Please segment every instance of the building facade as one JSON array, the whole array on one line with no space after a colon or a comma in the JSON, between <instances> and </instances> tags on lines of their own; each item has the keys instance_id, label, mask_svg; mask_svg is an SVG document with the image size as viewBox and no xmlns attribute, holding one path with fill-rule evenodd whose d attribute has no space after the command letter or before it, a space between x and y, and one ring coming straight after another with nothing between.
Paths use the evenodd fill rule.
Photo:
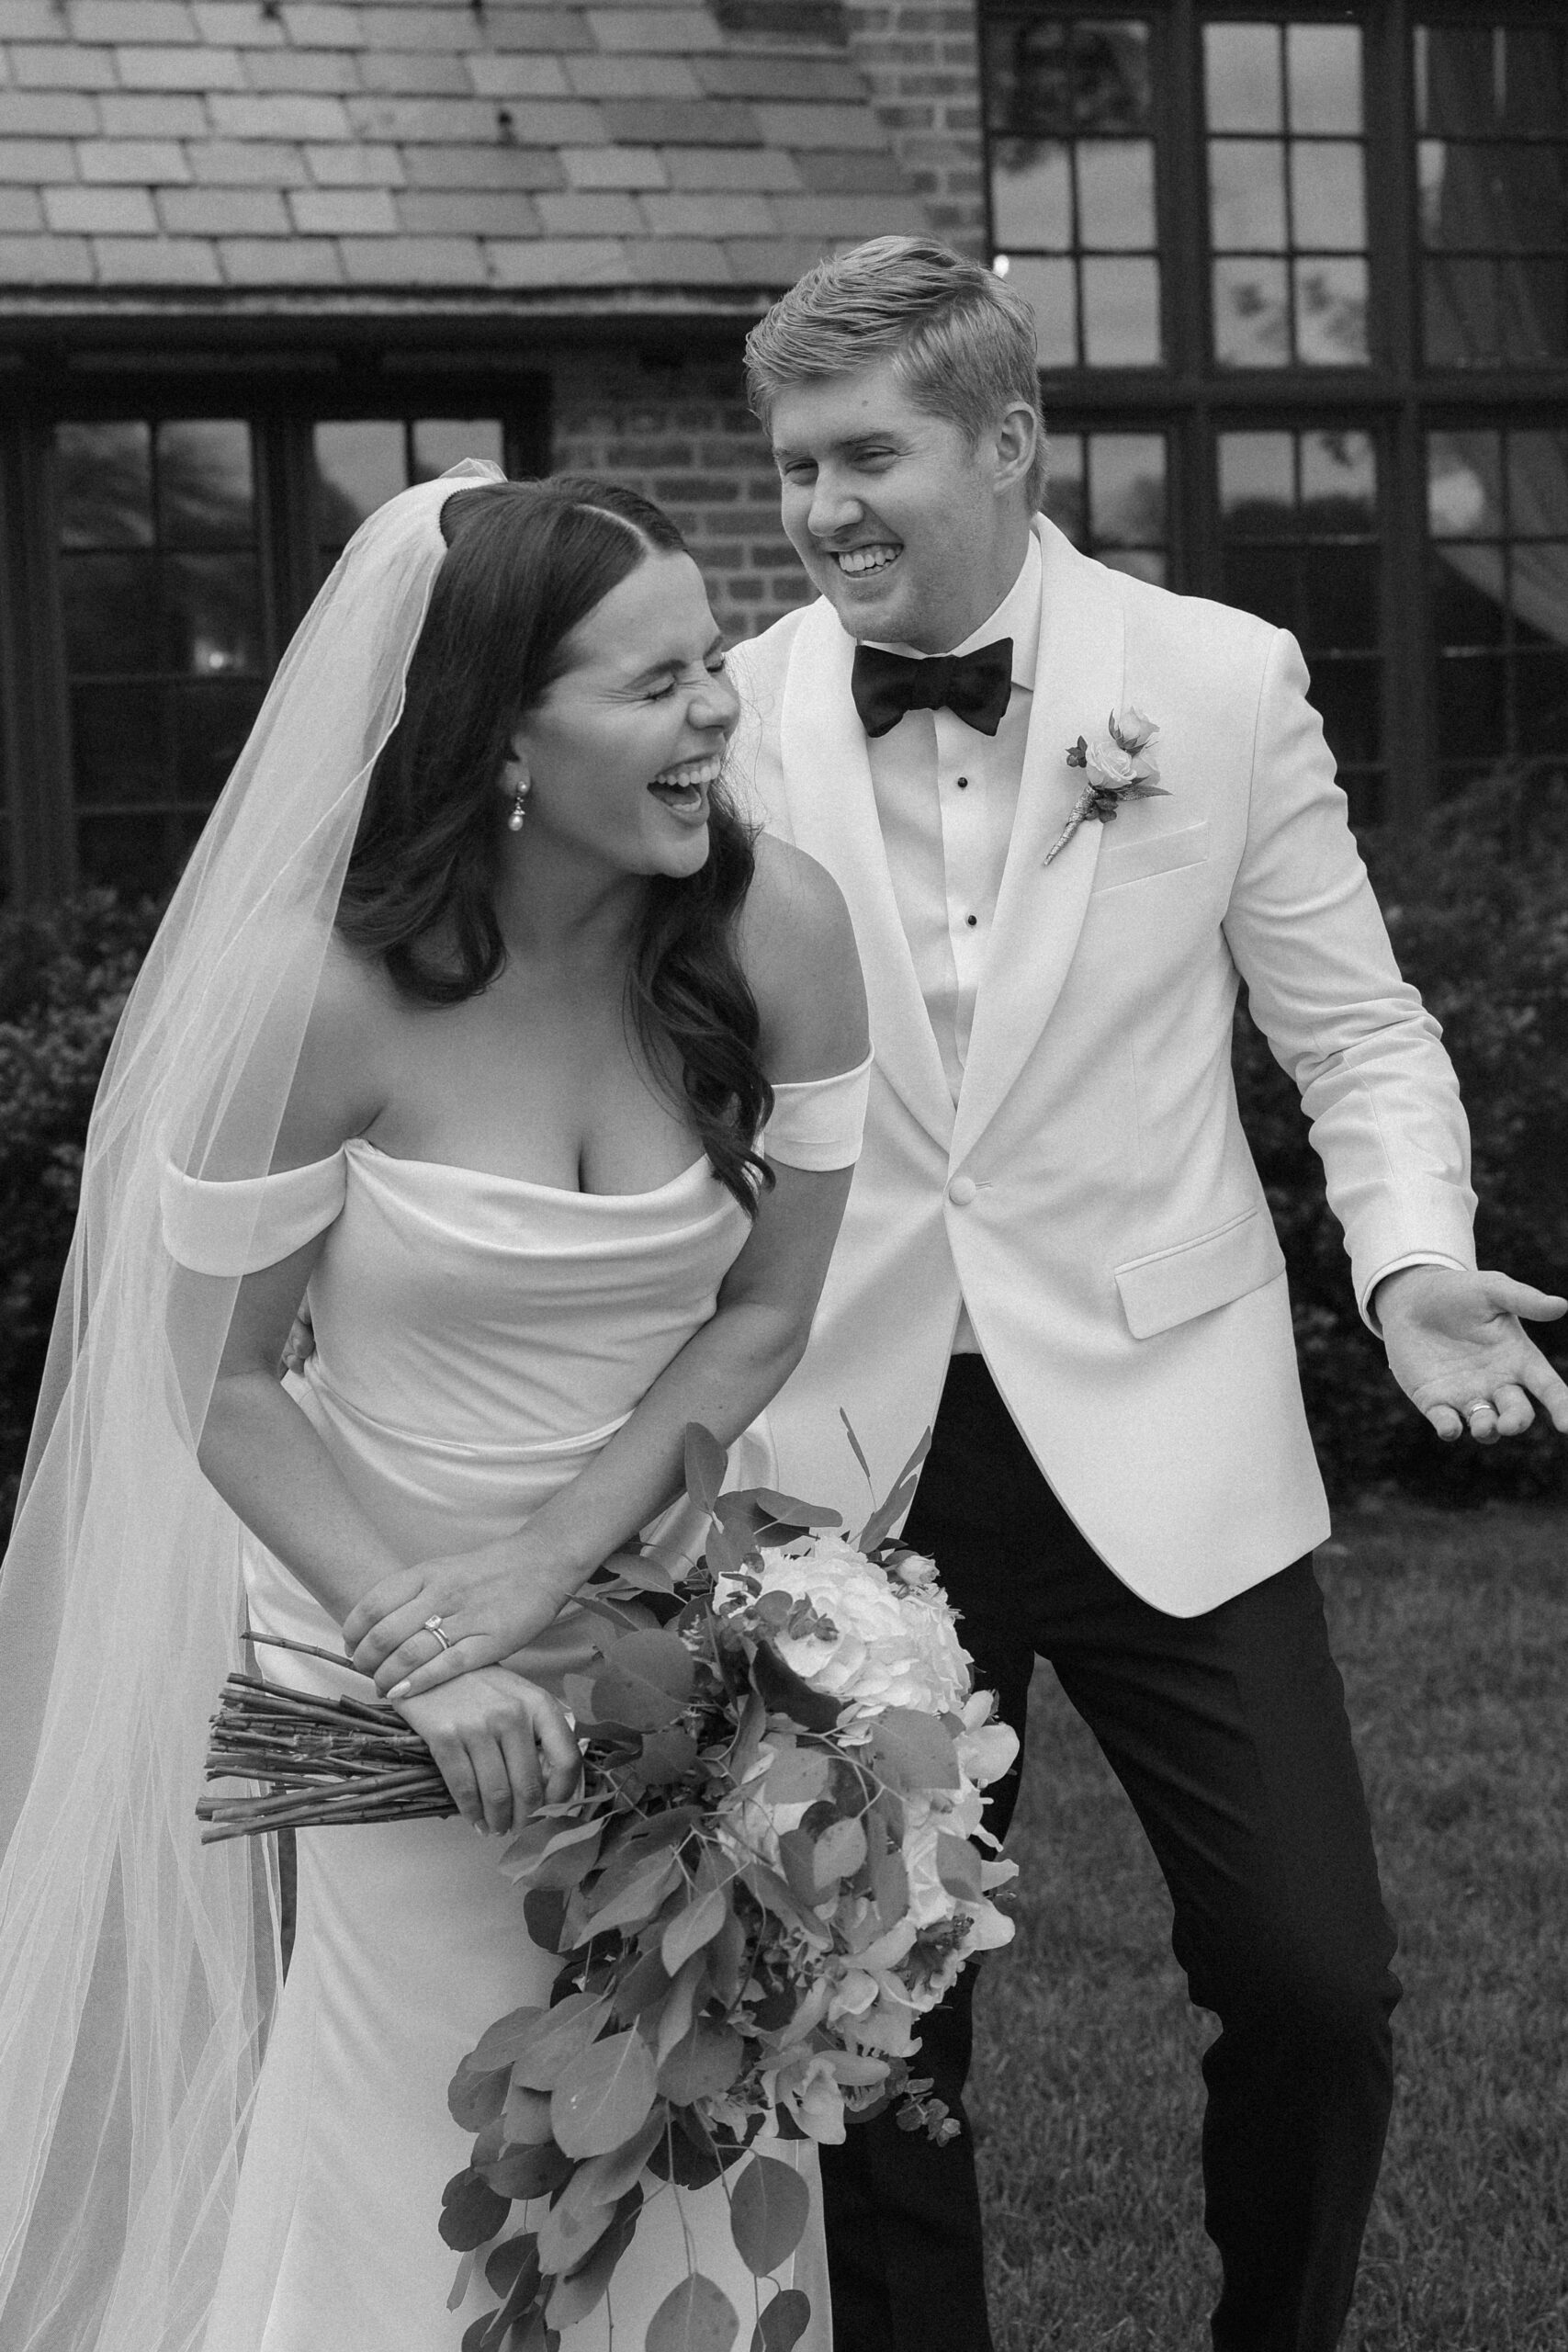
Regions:
<instances>
[{"instance_id":1,"label":"building facade","mask_svg":"<svg viewBox=\"0 0 1568 2352\"><path fill-rule=\"evenodd\" d=\"M469 452L499 458L512 473L588 469L625 476L671 506L687 531L726 627L750 632L805 593L777 524L773 473L740 391L740 339L761 308L821 252L891 230L934 232L992 264L1035 303L1053 456L1052 515L1105 561L1263 612L1300 636L1358 823L1405 823L1436 797L1510 765L1568 759L1568 38L1560 6L1509 0L1368 0L1360 6L1139 0L1086 9L1049 0L719 0L682 7L629 0L0 0L0 891L33 902L85 882L165 888L236 752L283 645L348 532L380 498Z\"/></svg>"}]
</instances>

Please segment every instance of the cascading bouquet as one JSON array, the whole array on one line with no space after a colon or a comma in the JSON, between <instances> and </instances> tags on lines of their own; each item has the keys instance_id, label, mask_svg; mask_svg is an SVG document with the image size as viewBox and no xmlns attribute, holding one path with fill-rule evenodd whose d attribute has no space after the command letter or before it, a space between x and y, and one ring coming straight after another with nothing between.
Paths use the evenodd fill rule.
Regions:
<instances>
[{"instance_id":1,"label":"cascading bouquet","mask_svg":"<svg viewBox=\"0 0 1568 2352\"><path fill-rule=\"evenodd\" d=\"M535 1814L500 1863L522 1885L528 1934L562 1963L548 2005L500 2018L462 2062L448 2095L454 2119L476 2135L470 2161L445 2189L440 2231L460 2259L450 2305L463 2302L478 2266L499 2302L464 2333L462 2352L553 2352L560 2332L598 2307L651 2196L727 2177L732 2239L759 2286L751 2352L790 2352L811 2317L803 2291L777 2286L764 2309L761 2287L798 2245L808 2221L808 2192L793 2167L754 2148L760 2132L837 2143L850 2120L897 2101L898 2124L946 2140L960 2127L913 2069L919 2023L974 1954L1009 1941L1013 1927L988 1898L1014 1872L982 1826L983 1791L1013 1763L1018 1740L976 1691L934 1566L888 1535L911 1498L924 1445L852 1544L834 1514L761 1488L722 1493L726 1457L707 1430L687 1432L687 1492L709 1520L703 1560L678 1581L653 1557L585 1589L599 1663L565 1684L585 1757L581 1792ZM741 2322L720 2286L694 2270L667 2296L648 2327L644 2352L729 2352ZM339 1780L324 1801L285 1786L223 1825L222 1835L290 1820L377 1817L373 1801ZM385 1813L451 1809L414 1794L400 1749L378 1767L391 1781ZM214 1750L214 1770L256 1770L230 1747ZM513 2201L541 2203L508 2235Z\"/></svg>"}]
</instances>

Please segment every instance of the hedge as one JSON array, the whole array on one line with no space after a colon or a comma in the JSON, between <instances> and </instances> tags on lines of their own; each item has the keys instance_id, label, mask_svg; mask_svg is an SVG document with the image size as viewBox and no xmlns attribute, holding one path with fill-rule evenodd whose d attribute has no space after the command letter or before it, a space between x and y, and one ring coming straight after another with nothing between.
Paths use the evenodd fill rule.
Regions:
<instances>
[{"instance_id":1,"label":"hedge","mask_svg":"<svg viewBox=\"0 0 1568 2352\"><path fill-rule=\"evenodd\" d=\"M1414 831L1369 842L1367 853L1402 965L1437 1014L1461 1076L1472 1130L1481 1260L1551 1290L1568 1283L1568 767L1488 779ZM0 917L0 1527L7 1522L75 1205L83 1137L104 1055L158 912L97 891L48 914ZM1340 1231L1329 1213L1296 1093L1242 1010L1235 1036L1237 1093L1287 1258L1307 1410L1330 1488L1341 1495L1390 1484L1436 1500L1568 1492L1568 1445L1540 1425L1528 1439L1492 1450L1442 1447L1394 1388L1379 1347L1357 1317ZM1547 1351L1563 1361L1568 1331L1537 1327Z\"/></svg>"}]
</instances>

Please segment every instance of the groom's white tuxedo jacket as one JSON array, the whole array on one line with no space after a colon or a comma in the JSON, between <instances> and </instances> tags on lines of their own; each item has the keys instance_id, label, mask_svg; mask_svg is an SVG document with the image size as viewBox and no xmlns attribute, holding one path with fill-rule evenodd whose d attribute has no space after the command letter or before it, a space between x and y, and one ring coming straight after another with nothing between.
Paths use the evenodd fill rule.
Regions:
<instances>
[{"instance_id":1,"label":"groom's white tuxedo jacket","mask_svg":"<svg viewBox=\"0 0 1568 2352\"><path fill-rule=\"evenodd\" d=\"M1294 639L1253 616L1148 586L1087 560L1042 519L1043 607L1038 663L1020 797L955 1107L895 900L851 678L853 644L825 600L790 615L732 657L745 708L734 769L773 831L810 853L836 876L852 911L870 998L875 1070L866 1142L807 1356L770 1411L781 1484L861 1519L868 1498L839 1420L845 1412L885 1487L934 1417L963 1302L1005 1403L1060 1501L1110 1567L1156 1607L1179 1616L1202 1612L1303 1554L1328 1532L1327 1510L1302 1408L1282 1257L1237 1113L1229 1057L1238 975L1276 1055L1299 1084L1363 1306L1379 1276L1411 1260L1474 1265L1466 1125L1438 1027L1399 973L1352 837ZM1049 866L1045 859L1084 780L1065 752L1130 703L1157 722L1164 797L1124 805L1111 824L1087 821Z\"/></svg>"}]
</instances>

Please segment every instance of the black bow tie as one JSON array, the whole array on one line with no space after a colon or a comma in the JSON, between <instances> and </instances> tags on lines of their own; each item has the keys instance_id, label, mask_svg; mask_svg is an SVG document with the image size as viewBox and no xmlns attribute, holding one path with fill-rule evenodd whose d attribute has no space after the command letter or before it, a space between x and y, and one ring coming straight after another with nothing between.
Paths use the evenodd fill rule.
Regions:
<instances>
[{"instance_id":1,"label":"black bow tie","mask_svg":"<svg viewBox=\"0 0 1568 2352\"><path fill-rule=\"evenodd\" d=\"M966 723L987 736L995 736L1010 697L1012 639L1004 638L965 655L917 659L863 644L856 647L852 675L852 694L866 734L874 739L889 731L908 710L947 707Z\"/></svg>"}]
</instances>

